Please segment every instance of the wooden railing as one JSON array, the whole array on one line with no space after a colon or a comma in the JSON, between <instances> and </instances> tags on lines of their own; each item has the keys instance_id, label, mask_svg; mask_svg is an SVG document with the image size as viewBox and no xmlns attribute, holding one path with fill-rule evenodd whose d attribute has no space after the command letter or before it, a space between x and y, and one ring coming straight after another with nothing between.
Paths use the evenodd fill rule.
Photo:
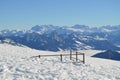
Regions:
<instances>
[{"instance_id":1,"label":"wooden railing","mask_svg":"<svg viewBox=\"0 0 120 80\"><path fill-rule=\"evenodd\" d=\"M63 56L69 56L71 61L73 57L71 57L75 55L76 61L77 63L79 59L78 60L78 55L82 55L82 59L83 57L82 61L84 65L85 63L85 54L80 52L77 52L73 54L71 50L70 53L71 54L61 54L49 55L41 55L35 56L41 58L41 57L45 57L56 56L60 56L60 60L63 61Z\"/></svg>"}]
</instances>

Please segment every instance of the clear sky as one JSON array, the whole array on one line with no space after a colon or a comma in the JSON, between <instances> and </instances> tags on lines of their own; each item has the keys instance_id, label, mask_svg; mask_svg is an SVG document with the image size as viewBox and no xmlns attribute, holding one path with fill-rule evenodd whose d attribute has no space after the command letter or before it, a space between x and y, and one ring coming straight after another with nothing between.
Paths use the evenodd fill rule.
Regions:
<instances>
[{"instance_id":1,"label":"clear sky","mask_svg":"<svg viewBox=\"0 0 120 80\"><path fill-rule=\"evenodd\" d=\"M71 26L76 24L87 25L93 27L97 26L97 27L105 25L119 25L120 23L120 0L0 0L0 29L24 29L22 28L26 29L31 27L35 25L39 25L50 24L61 26Z\"/></svg>"}]
</instances>

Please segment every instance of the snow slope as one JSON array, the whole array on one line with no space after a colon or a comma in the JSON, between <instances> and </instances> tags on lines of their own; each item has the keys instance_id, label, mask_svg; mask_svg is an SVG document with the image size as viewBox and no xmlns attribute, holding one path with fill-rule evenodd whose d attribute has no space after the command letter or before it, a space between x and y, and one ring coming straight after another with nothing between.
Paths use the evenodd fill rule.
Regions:
<instances>
[{"instance_id":1,"label":"snow slope","mask_svg":"<svg viewBox=\"0 0 120 80\"><path fill-rule=\"evenodd\" d=\"M78 63L77 64L74 60L74 58L71 62L68 57L62 57L64 58L63 62L61 62L59 57L49 57L38 59L40 58L31 57L41 54L54 54L67 53L65 52L56 52L40 51L32 49L29 48L24 46L25 47L14 46L6 44L0 44L0 80L120 80L120 63L119 61L115 61L103 59L93 58L90 57L90 53L94 53L93 54L100 51L90 51L92 50L86 51L82 51L86 53L86 64Z\"/></svg>"}]
</instances>

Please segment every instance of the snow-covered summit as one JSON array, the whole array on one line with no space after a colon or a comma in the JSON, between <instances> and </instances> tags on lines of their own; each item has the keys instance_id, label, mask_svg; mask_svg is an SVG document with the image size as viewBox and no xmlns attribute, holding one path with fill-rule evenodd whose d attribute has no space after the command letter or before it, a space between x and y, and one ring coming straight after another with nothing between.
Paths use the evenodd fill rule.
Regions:
<instances>
[{"instance_id":1,"label":"snow-covered summit","mask_svg":"<svg viewBox=\"0 0 120 80\"><path fill-rule=\"evenodd\" d=\"M31 28L32 31L33 29L33 31L38 33L38 32L42 34L44 33L48 33L47 34L59 28L59 26L47 25L39 25L41 26L37 25Z\"/></svg>"}]
</instances>

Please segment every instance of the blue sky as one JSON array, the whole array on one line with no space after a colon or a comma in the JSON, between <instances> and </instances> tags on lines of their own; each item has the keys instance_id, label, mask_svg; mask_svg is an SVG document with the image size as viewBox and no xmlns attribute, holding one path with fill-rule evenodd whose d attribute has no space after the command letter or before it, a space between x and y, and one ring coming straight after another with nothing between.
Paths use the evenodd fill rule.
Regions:
<instances>
[{"instance_id":1,"label":"blue sky","mask_svg":"<svg viewBox=\"0 0 120 80\"><path fill-rule=\"evenodd\" d=\"M50 24L61 26L71 26L76 24L87 25L93 27L97 26L97 27L105 25L119 25L120 23L120 0L0 0L0 29L27 29L35 25L39 25Z\"/></svg>"}]
</instances>

